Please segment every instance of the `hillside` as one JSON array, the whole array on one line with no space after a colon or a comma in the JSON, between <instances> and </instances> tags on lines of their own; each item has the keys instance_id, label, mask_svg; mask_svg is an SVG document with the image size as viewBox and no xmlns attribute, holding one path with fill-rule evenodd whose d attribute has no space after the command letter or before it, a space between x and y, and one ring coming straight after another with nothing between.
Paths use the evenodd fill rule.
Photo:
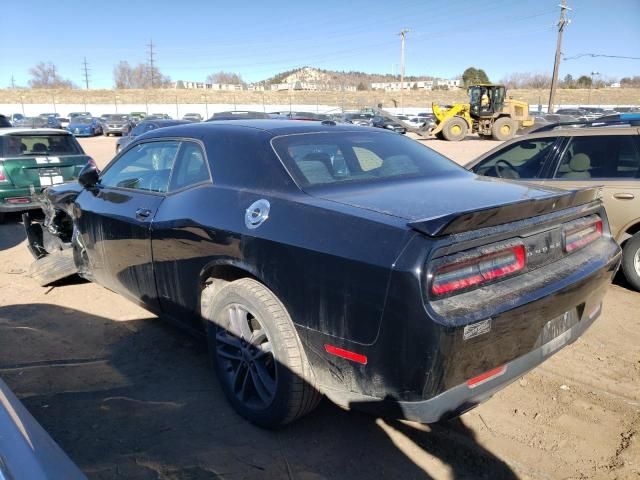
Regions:
<instances>
[{"instance_id":1,"label":"hillside","mask_svg":"<svg viewBox=\"0 0 640 480\"><path fill-rule=\"evenodd\" d=\"M334 85L357 86L362 83L363 85L368 87L370 83L377 82L383 82L400 81L399 75L383 74L376 74L354 71L338 71L326 70L310 67L302 67L302 68L286 71L265 80L264 83L268 84L306 82L311 82L329 85ZM408 81L428 80L434 77L424 76L416 77L412 76L408 76L404 79Z\"/></svg>"}]
</instances>

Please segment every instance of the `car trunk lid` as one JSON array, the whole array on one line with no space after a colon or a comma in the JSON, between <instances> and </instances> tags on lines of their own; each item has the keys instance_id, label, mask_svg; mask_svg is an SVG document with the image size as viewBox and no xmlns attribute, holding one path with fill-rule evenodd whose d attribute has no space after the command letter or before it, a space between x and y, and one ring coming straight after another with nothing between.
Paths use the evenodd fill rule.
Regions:
<instances>
[{"instance_id":1,"label":"car trunk lid","mask_svg":"<svg viewBox=\"0 0 640 480\"><path fill-rule=\"evenodd\" d=\"M71 155L55 156L47 155L37 156L24 156L7 158L2 161L3 170L11 183L17 187L45 187L71 180L76 178L80 168L90 161L90 157L86 155Z\"/></svg>"},{"instance_id":2,"label":"car trunk lid","mask_svg":"<svg viewBox=\"0 0 640 480\"><path fill-rule=\"evenodd\" d=\"M496 225L547 213L594 200L597 196L596 190L590 189L579 191L563 191L555 188L493 179L489 177L456 174L429 179L400 180L383 184L340 185L329 188L309 188L308 193L317 197L351 206L406 219L409 227L431 236L444 235Z\"/></svg>"}]
</instances>

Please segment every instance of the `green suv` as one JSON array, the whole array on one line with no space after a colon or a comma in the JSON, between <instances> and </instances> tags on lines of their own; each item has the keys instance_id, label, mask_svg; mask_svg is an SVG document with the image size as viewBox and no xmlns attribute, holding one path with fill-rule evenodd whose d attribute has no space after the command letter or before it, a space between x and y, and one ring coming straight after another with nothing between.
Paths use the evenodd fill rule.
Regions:
<instances>
[{"instance_id":1,"label":"green suv","mask_svg":"<svg viewBox=\"0 0 640 480\"><path fill-rule=\"evenodd\" d=\"M87 156L75 138L67 132L54 129L38 129L0 128L0 223L4 218L5 213L40 208L37 198L41 191L48 186L75 180L83 167L89 162L93 162L92 158Z\"/></svg>"}]
</instances>

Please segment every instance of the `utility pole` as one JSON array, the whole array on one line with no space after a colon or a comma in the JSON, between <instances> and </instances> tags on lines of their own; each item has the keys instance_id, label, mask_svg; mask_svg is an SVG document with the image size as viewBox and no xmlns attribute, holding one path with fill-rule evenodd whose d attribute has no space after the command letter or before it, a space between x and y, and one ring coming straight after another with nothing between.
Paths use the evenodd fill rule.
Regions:
<instances>
[{"instance_id":1,"label":"utility pole","mask_svg":"<svg viewBox=\"0 0 640 480\"><path fill-rule=\"evenodd\" d=\"M86 58L87 57L84 57L83 66L84 76L85 84L87 91L89 88L89 71L88 64Z\"/></svg>"},{"instance_id":2,"label":"utility pole","mask_svg":"<svg viewBox=\"0 0 640 480\"><path fill-rule=\"evenodd\" d=\"M558 32L554 66L547 113L553 113L553 110L558 77L563 33L565 27L569 22L566 17L566 11L571 9L567 6L566 0L561 0L562 2L560 6L560 19L558 23Z\"/></svg>"},{"instance_id":3,"label":"utility pole","mask_svg":"<svg viewBox=\"0 0 640 480\"><path fill-rule=\"evenodd\" d=\"M15 79L13 73L11 76L11 88L14 89L15 89Z\"/></svg>"},{"instance_id":4,"label":"utility pole","mask_svg":"<svg viewBox=\"0 0 640 480\"><path fill-rule=\"evenodd\" d=\"M155 87L154 86L154 59L153 42L150 38L150 42L147 46L149 47L149 60L150 74L150 78L151 88Z\"/></svg>"},{"instance_id":5,"label":"utility pole","mask_svg":"<svg viewBox=\"0 0 640 480\"><path fill-rule=\"evenodd\" d=\"M56 66L54 65L52 65L52 80L55 84L56 80Z\"/></svg>"},{"instance_id":6,"label":"utility pole","mask_svg":"<svg viewBox=\"0 0 640 480\"><path fill-rule=\"evenodd\" d=\"M401 39L400 69L400 105L403 113L404 112L403 107L404 73L405 75L405 38L406 34L411 30L407 29L404 29L399 32Z\"/></svg>"},{"instance_id":7,"label":"utility pole","mask_svg":"<svg viewBox=\"0 0 640 480\"><path fill-rule=\"evenodd\" d=\"M591 79L591 83L589 87L588 102L587 102L590 106L591 104L591 91L593 87L594 77L594 76L599 75L600 75L600 72L594 71L592 71L590 75Z\"/></svg>"}]
</instances>

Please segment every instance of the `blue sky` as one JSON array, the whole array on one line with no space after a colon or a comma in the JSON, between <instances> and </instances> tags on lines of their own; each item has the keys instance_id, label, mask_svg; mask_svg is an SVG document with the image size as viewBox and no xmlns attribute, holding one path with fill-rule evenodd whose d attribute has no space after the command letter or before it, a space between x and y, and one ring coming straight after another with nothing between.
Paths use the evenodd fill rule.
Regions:
<instances>
[{"instance_id":1,"label":"blue sky","mask_svg":"<svg viewBox=\"0 0 640 480\"><path fill-rule=\"evenodd\" d=\"M90 87L95 88L112 88L112 67L122 59L134 64L147 60L147 43L153 38L158 68L173 79L201 81L210 73L222 70L240 73L245 81L259 81L281 71L306 65L329 69L387 73L398 72L400 40L397 34L402 28L410 28L406 44L406 75L458 76L468 66L483 68L492 80L497 81L510 72L551 72L555 47L559 0L520 1L516 0L370 0L274 1L160 0L154 1L24 0L4 9L0 21L3 39L0 43L0 87L9 86L13 74L18 85L27 85L28 69L40 61L50 61L57 65L60 75L82 85L82 62L85 55L91 68ZM569 0L571 23L566 30L562 52L568 57L589 53L640 57L640 0ZM576 76L598 70L604 78L640 75L640 60L632 60L583 57L562 62L560 76L570 73Z\"/></svg>"}]
</instances>

